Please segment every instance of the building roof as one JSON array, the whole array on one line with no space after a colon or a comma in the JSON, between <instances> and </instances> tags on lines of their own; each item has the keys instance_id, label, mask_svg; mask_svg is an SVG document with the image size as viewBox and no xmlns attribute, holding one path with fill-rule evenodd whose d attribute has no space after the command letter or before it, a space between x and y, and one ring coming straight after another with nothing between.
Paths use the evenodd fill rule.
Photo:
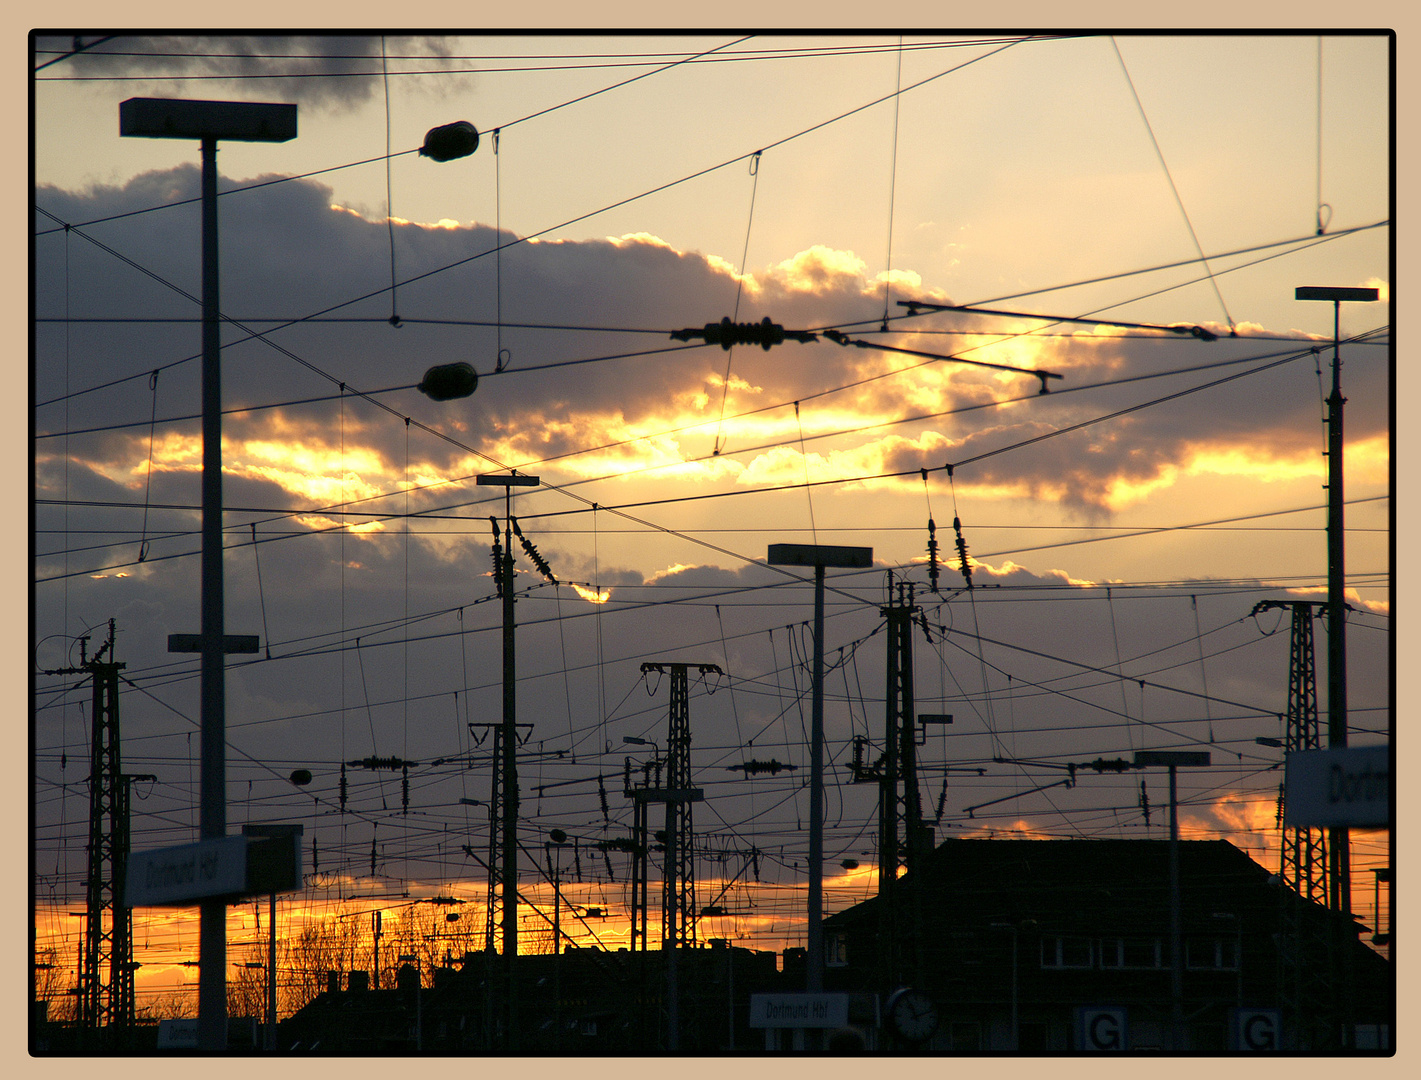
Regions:
<instances>
[{"instance_id":1,"label":"building roof","mask_svg":"<svg viewBox=\"0 0 1421 1080\"><path fill-rule=\"evenodd\" d=\"M1108 925L1123 933L1157 931L1168 909L1170 843L1166 840L1108 840L948 839L937 846L914 874L899 879L900 889L920 885L926 919L955 923L1034 920L1043 932L1100 931ZM1281 902L1275 875L1225 840L1180 840L1179 847L1181 906L1192 923L1232 915L1251 923L1276 920ZM826 926L848 928L862 920L876 918L880 899L875 897L826 919Z\"/></svg>"}]
</instances>

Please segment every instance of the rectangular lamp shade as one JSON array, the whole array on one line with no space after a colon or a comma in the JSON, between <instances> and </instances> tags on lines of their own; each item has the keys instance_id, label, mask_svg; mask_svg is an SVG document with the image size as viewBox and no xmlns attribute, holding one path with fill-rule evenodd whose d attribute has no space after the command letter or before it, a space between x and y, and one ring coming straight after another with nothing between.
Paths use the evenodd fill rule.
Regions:
<instances>
[{"instance_id":1,"label":"rectangular lamp shade","mask_svg":"<svg viewBox=\"0 0 1421 1080\"><path fill-rule=\"evenodd\" d=\"M120 103L120 135L166 138L214 139L259 142L286 142L297 136L297 105L291 104L203 101L182 99L132 98Z\"/></svg>"},{"instance_id":2,"label":"rectangular lamp shade","mask_svg":"<svg viewBox=\"0 0 1421 1080\"><path fill-rule=\"evenodd\" d=\"M1295 300L1371 302L1378 300L1380 291L1374 288L1340 287L1315 287L1305 286L1295 288Z\"/></svg>"},{"instance_id":3,"label":"rectangular lamp shade","mask_svg":"<svg viewBox=\"0 0 1421 1080\"><path fill-rule=\"evenodd\" d=\"M771 565L814 567L868 568L872 566L872 547L860 547L796 544L773 544L768 547L767 562Z\"/></svg>"}]
</instances>

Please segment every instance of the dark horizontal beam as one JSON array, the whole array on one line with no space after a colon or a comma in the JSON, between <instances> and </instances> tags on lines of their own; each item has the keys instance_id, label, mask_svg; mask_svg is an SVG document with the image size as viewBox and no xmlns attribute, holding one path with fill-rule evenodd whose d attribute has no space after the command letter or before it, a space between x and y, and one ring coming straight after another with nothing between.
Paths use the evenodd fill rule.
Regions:
<instances>
[{"instance_id":1,"label":"dark horizontal beam","mask_svg":"<svg viewBox=\"0 0 1421 1080\"><path fill-rule=\"evenodd\" d=\"M297 107L293 104L227 102L153 98L131 98L120 103L120 135L171 138L215 139L260 142L285 142L297 136Z\"/></svg>"},{"instance_id":2,"label":"dark horizontal beam","mask_svg":"<svg viewBox=\"0 0 1421 1080\"><path fill-rule=\"evenodd\" d=\"M856 547L781 543L769 545L767 561L770 565L780 565L814 567L868 568L872 566L872 547Z\"/></svg>"},{"instance_id":3,"label":"dark horizontal beam","mask_svg":"<svg viewBox=\"0 0 1421 1080\"><path fill-rule=\"evenodd\" d=\"M1317 287L1305 286L1295 288L1295 300L1347 301L1370 302L1378 300L1380 292L1374 288L1340 287Z\"/></svg>"}]
</instances>

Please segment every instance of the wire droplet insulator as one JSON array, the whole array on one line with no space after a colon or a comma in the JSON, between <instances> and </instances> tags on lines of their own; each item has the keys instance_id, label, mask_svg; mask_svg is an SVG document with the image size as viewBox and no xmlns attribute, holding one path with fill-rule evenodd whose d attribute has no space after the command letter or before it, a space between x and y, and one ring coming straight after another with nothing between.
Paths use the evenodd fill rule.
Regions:
<instances>
[{"instance_id":1,"label":"wire droplet insulator","mask_svg":"<svg viewBox=\"0 0 1421 1080\"><path fill-rule=\"evenodd\" d=\"M930 517L928 523L929 538L927 548L929 560L928 569L930 588L935 594L939 593L939 575L940 571L938 554L939 546L936 537L936 528L934 520Z\"/></svg>"},{"instance_id":2,"label":"wire droplet insulator","mask_svg":"<svg viewBox=\"0 0 1421 1080\"><path fill-rule=\"evenodd\" d=\"M959 557L959 567L968 588L972 588L971 569L966 544L961 531L960 518L954 517L953 525L956 535L956 546Z\"/></svg>"}]
</instances>

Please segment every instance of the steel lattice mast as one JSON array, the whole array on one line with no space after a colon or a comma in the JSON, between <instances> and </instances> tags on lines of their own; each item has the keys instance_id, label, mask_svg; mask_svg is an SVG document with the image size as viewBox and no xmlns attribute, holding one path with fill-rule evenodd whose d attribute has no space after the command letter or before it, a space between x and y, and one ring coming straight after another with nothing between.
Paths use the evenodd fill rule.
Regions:
<instances>
[{"instance_id":1,"label":"steel lattice mast","mask_svg":"<svg viewBox=\"0 0 1421 1080\"><path fill-rule=\"evenodd\" d=\"M122 1024L122 986L128 959L130 915L117 891L115 865L121 858L118 842L122 811L118 692L118 673L125 665L113 662L114 625L111 619L108 642L84 666L93 676L90 772L90 810L84 967L81 973L81 1023L86 1029ZM110 662L100 659L107 651Z\"/></svg>"},{"instance_id":2,"label":"steel lattice mast","mask_svg":"<svg viewBox=\"0 0 1421 1080\"><path fill-rule=\"evenodd\" d=\"M85 924L78 977L79 1025L84 1030L132 1026L134 1016L131 911L123 902L126 861L129 845L127 784L134 778L121 773L118 674L126 665L114 661L115 621L110 619L108 641L91 657L86 656L88 637L80 638L81 661L78 666L46 671L46 675L83 674L92 678L90 764L89 776L90 806L87 857Z\"/></svg>"},{"instance_id":3,"label":"steel lattice mast","mask_svg":"<svg viewBox=\"0 0 1421 1080\"><path fill-rule=\"evenodd\" d=\"M691 785L688 667L695 666L701 675L724 673L716 664L643 663L641 671L670 672L670 701L666 788L643 796L666 804L662 948L666 960L667 986L668 1052L678 1050L678 982L676 960L678 949L694 944L696 922L693 833L691 803L702 799L702 792Z\"/></svg>"},{"instance_id":4,"label":"steel lattice mast","mask_svg":"<svg viewBox=\"0 0 1421 1080\"><path fill-rule=\"evenodd\" d=\"M1281 996L1299 1039L1298 1049L1309 1048L1313 1040L1307 1032L1333 1008L1320 973L1330 970L1327 939L1305 929L1314 923L1302 917L1305 905L1330 906L1327 832L1323 829L1283 827L1282 789L1280 785L1279 803L1280 847L1279 876L1284 887L1281 892L1280 979ZM1313 619L1327 610L1326 602L1288 601L1263 601L1254 606L1253 615L1269 609L1283 609L1291 612L1287 710L1285 718L1284 748L1286 752L1313 751L1323 748L1319 721Z\"/></svg>"}]
</instances>

